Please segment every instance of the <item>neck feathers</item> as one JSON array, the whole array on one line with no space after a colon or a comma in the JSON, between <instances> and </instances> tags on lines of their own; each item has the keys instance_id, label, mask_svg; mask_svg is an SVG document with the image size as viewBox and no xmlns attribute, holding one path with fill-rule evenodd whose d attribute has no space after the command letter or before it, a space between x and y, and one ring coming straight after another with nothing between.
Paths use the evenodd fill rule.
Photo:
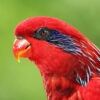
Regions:
<instances>
[{"instance_id":1,"label":"neck feathers","mask_svg":"<svg viewBox=\"0 0 100 100\"><path fill-rule=\"evenodd\" d=\"M75 85L77 84L75 84L67 79L67 78L63 76L58 76L60 77L57 76L45 75L41 76L43 77L44 86L46 91L48 100L73 100L74 97L74 100L82 100L78 98L82 98L81 97L77 91L78 86Z\"/></svg>"}]
</instances>

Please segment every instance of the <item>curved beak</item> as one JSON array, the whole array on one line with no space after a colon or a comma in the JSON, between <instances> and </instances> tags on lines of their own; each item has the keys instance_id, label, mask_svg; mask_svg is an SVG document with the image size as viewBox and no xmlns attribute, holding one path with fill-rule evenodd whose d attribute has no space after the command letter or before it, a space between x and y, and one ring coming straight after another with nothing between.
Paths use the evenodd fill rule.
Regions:
<instances>
[{"instance_id":1,"label":"curved beak","mask_svg":"<svg viewBox=\"0 0 100 100\"><path fill-rule=\"evenodd\" d=\"M25 57L30 57L32 53L31 50L31 44L25 39L15 39L13 46L13 53L18 62L20 62L19 57L22 57L27 58Z\"/></svg>"}]
</instances>

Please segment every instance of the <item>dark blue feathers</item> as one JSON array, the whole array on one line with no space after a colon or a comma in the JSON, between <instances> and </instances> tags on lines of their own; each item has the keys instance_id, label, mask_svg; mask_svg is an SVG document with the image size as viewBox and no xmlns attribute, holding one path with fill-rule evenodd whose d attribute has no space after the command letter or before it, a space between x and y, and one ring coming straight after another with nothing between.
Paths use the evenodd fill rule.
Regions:
<instances>
[{"instance_id":1,"label":"dark blue feathers","mask_svg":"<svg viewBox=\"0 0 100 100\"><path fill-rule=\"evenodd\" d=\"M87 85L87 81L88 83L93 73L88 65L88 69L84 70L84 75L83 76L85 77L82 78L77 71L76 75L75 79L76 77L76 82L82 85L82 86L86 86ZM81 71L81 73L82 73L82 72Z\"/></svg>"},{"instance_id":2,"label":"dark blue feathers","mask_svg":"<svg viewBox=\"0 0 100 100\"><path fill-rule=\"evenodd\" d=\"M64 34L63 34L56 30L52 30L52 34L51 35L48 39L47 41L52 44L60 48L66 52L73 54L76 54L74 55L81 53L82 52L79 48L81 47L73 42L77 41L73 39L69 36Z\"/></svg>"},{"instance_id":3,"label":"dark blue feathers","mask_svg":"<svg viewBox=\"0 0 100 100\"><path fill-rule=\"evenodd\" d=\"M82 53L81 49L78 48L82 47L74 42L78 40L73 39L69 36L62 33L56 30L51 30L46 27L41 27L35 31L33 35L32 33L31 36L39 40L43 40L48 42L51 43L51 44L56 46L60 48L64 51L68 53L75 54L76 55L80 55L78 54Z\"/></svg>"}]
</instances>

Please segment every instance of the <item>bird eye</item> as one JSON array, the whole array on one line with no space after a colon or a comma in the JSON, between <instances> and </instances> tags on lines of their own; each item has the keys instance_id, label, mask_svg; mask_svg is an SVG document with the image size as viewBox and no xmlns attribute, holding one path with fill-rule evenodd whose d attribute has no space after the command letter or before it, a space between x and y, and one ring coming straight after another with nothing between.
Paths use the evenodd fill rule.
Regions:
<instances>
[{"instance_id":1,"label":"bird eye","mask_svg":"<svg viewBox=\"0 0 100 100\"><path fill-rule=\"evenodd\" d=\"M31 35L31 36L37 39L42 40L46 40L50 37L51 33L51 30L46 27L42 27L38 29Z\"/></svg>"},{"instance_id":2,"label":"bird eye","mask_svg":"<svg viewBox=\"0 0 100 100\"><path fill-rule=\"evenodd\" d=\"M24 39L25 38L21 35L17 35L16 38L17 39L22 40L20 39Z\"/></svg>"},{"instance_id":3,"label":"bird eye","mask_svg":"<svg viewBox=\"0 0 100 100\"><path fill-rule=\"evenodd\" d=\"M47 30L43 30L43 28L40 32L40 35L44 37L46 37L48 35L48 31Z\"/></svg>"}]
</instances>

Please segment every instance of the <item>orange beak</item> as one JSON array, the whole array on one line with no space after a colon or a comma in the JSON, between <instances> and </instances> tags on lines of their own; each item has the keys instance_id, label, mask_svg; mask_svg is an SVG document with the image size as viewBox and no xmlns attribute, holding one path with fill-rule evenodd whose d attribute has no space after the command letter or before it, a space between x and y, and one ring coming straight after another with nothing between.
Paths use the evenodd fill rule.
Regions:
<instances>
[{"instance_id":1,"label":"orange beak","mask_svg":"<svg viewBox=\"0 0 100 100\"><path fill-rule=\"evenodd\" d=\"M18 62L20 62L19 57L23 57L26 58L27 56L27 58L31 57L32 54L31 49L31 44L25 39L15 39L13 46L13 51L14 55Z\"/></svg>"}]
</instances>

